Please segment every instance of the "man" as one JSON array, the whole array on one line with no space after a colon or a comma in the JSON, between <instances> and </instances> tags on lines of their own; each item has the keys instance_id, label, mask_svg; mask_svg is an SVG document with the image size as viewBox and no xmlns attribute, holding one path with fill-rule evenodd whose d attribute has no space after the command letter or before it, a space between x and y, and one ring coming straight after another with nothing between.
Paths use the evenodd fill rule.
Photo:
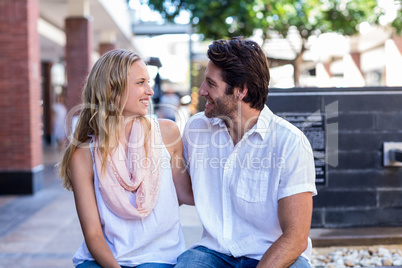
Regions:
<instances>
[{"instance_id":1,"label":"man","mask_svg":"<svg viewBox=\"0 0 402 268\"><path fill-rule=\"evenodd\" d=\"M308 237L311 222L312 208L312 196L316 194L314 161L310 144L301 131L286 121L274 115L266 105L270 75L266 56L258 44L252 41L239 38L234 38L229 41L225 40L214 41L209 47L208 54L209 61L205 73L205 79L198 92L207 99L205 112L194 115L187 124L183 134L184 153L191 177L195 205L203 226L202 240L194 247L183 253L178 259L178 267L310 267L311 241Z\"/></svg>"}]
</instances>

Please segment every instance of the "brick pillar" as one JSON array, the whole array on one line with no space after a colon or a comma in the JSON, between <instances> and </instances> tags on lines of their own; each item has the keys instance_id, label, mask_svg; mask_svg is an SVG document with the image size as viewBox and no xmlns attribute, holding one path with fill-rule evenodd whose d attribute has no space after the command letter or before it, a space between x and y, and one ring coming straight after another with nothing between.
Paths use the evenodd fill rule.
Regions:
<instances>
[{"instance_id":1,"label":"brick pillar","mask_svg":"<svg viewBox=\"0 0 402 268\"><path fill-rule=\"evenodd\" d=\"M43 106L43 123L44 137L47 144L51 144L51 138L53 130L52 129L52 113L53 93L53 89L51 76L52 62L42 62L42 78Z\"/></svg>"},{"instance_id":2,"label":"brick pillar","mask_svg":"<svg viewBox=\"0 0 402 268\"><path fill-rule=\"evenodd\" d=\"M344 55L343 60L343 82L344 86L349 87L362 87L366 85L366 83L364 75L361 69L360 58L360 53L356 52L352 52L352 53Z\"/></svg>"},{"instance_id":3,"label":"brick pillar","mask_svg":"<svg viewBox=\"0 0 402 268\"><path fill-rule=\"evenodd\" d=\"M100 38L99 51L100 55L102 55L109 51L117 48L116 41L116 32L111 30L102 30L100 33Z\"/></svg>"},{"instance_id":4,"label":"brick pillar","mask_svg":"<svg viewBox=\"0 0 402 268\"><path fill-rule=\"evenodd\" d=\"M39 0L1 0L0 5L0 111L1 116L0 139L0 194L30 194L42 188L43 175L42 146L41 134L42 128L40 100L41 100L40 73L40 58L39 37L37 29L37 23L39 15Z\"/></svg>"},{"instance_id":5,"label":"brick pillar","mask_svg":"<svg viewBox=\"0 0 402 268\"><path fill-rule=\"evenodd\" d=\"M66 19L65 23L66 39L66 67L67 79L66 100L67 108L68 110L81 103L81 94L85 79L91 67L92 36L92 22L90 18L82 17L71 17Z\"/></svg>"},{"instance_id":6,"label":"brick pillar","mask_svg":"<svg viewBox=\"0 0 402 268\"><path fill-rule=\"evenodd\" d=\"M99 45L99 51L100 55L102 55L109 51L117 48L116 44L114 43L102 43L100 44Z\"/></svg>"},{"instance_id":7,"label":"brick pillar","mask_svg":"<svg viewBox=\"0 0 402 268\"><path fill-rule=\"evenodd\" d=\"M361 71L359 72L363 72L361 70L361 53L357 52L354 52L350 53L351 57L353 60L353 61L358 69Z\"/></svg>"},{"instance_id":8,"label":"brick pillar","mask_svg":"<svg viewBox=\"0 0 402 268\"><path fill-rule=\"evenodd\" d=\"M323 66L327 73L329 77L332 77L332 74L330 69L332 62L330 61L328 62L323 63Z\"/></svg>"},{"instance_id":9,"label":"brick pillar","mask_svg":"<svg viewBox=\"0 0 402 268\"><path fill-rule=\"evenodd\" d=\"M402 54L402 36L394 35L393 35L392 39L394 42L400 53Z\"/></svg>"}]
</instances>

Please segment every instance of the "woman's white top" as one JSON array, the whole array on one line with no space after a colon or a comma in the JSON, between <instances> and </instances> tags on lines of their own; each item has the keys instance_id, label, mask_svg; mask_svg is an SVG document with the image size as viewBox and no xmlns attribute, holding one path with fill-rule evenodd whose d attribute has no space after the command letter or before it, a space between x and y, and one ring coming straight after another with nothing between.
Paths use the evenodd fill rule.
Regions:
<instances>
[{"instance_id":1,"label":"woman's white top","mask_svg":"<svg viewBox=\"0 0 402 268\"><path fill-rule=\"evenodd\" d=\"M176 264L177 258L185 249L185 243L179 219L179 207L175 187L173 182L172 173L170 162L170 156L165 146L162 152L160 192L157 203L152 211L148 216L141 220L128 220L120 218L114 214L106 207L99 188L99 181L94 164L93 166L94 178L95 194L103 232L105 239L118 263L122 266L136 266L145 263L159 263ZM75 266L87 260L94 260L89 251L84 240L73 258L73 263ZM127 192L131 203L135 205L135 193ZM93 156L93 148L91 150Z\"/></svg>"}]
</instances>

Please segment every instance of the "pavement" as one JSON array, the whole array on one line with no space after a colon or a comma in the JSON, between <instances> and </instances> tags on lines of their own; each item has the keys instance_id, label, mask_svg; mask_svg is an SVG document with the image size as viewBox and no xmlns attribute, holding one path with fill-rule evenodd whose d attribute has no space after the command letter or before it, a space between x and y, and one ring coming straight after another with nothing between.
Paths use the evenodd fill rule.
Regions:
<instances>
[{"instance_id":1,"label":"pavement","mask_svg":"<svg viewBox=\"0 0 402 268\"><path fill-rule=\"evenodd\" d=\"M75 207L72 193L62 188L61 183L54 172L54 166L60 155L56 147L46 146L44 150L44 188L33 195L11 196L0 196L0 268L12 267L25 268L41 267L42 268L73 267L71 259L83 239ZM310 233L314 247L346 246L359 245L402 244L402 226L393 228L361 228L339 229L312 229ZM200 239L202 231L201 225L194 207L186 206L181 206L180 209L182 225L187 247Z\"/></svg>"}]
</instances>

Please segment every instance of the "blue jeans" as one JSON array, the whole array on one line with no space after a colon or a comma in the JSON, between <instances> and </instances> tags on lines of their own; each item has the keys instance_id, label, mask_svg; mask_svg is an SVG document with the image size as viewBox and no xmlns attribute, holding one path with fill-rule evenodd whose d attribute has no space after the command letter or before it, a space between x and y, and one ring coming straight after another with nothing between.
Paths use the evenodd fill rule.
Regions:
<instances>
[{"instance_id":1,"label":"blue jeans","mask_svg":"<svg viewBox=\"0 0 402 268\"><path fill-rule=\"evenodd\" d=\"M133 266L139 268L173 268L174 266L174 265L162 263L145 263L138 266ZM85 261L77 266L76 268L102 268L101 266L94 261ZM134 267L125 266L120 266L123 268L132 268Z\"/></svg>"},{"instance_id":2,"label":"blue jeans","mask_svg":"<svg viewBox=\"0 0 402 268\"><path fill-rule=\"evenodd\" d=\"M235 258L235 257L226 255L209 249L205 247L200 246L193 249L190 249L181 254L178 258L178 262L174 268L185 268L189 267L194 268L217 268L222 267L245 268L253 268L257 266L259 261L255 259L244 257ZM296 261L296 262L291 265L290 268L311 268L311 267L307 260L300 256Z\"/></svg>"}]
</instances>

